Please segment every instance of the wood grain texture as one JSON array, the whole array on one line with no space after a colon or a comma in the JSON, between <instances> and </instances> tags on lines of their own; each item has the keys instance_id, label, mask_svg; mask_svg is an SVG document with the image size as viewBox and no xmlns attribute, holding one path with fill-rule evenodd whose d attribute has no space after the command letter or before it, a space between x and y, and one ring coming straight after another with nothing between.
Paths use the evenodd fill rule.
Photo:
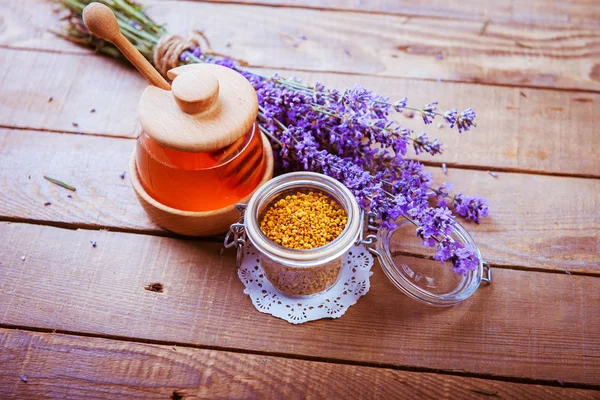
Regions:
<instances>
[{"instance_id":1,"label":"wood grain texture","mask_svg":"<svg viewBox=\"0 0 600 400\"><path fill-rule=\"evenodd\" d=\"M439 137L445 145L445 152L437 157L419 156L424 160L462 166L600 177L600 138L595 127L600 126L600 94L497 87L444 82L440 83L406 79L323 73L290 73L311 82L319 80L340 89L358 84L396 100L408 95L411 104L420 106L436 99L440 101L442 110L455 106L461 109L472 106L476 109L478 127L471 132L459 135L447 128L439 129L435 123L427 128L430 137ZM146 84L135 71L115 61L105 58L17 51L0 48L0 76L11 77L0 82L0 126L77 132L124 137L135 137L136 111L139 98ZM410 119L400 115L399 122L419 132L425 128L418 117ZM10 61L17 57L23 57L17 65Z\"/></svg>"},{"instance_id":2,"label":"wood grain texture","mask_svg":"<svg viewBox=\"0 0 600 400\"><path fill-rule=\"evenodd\" d=\"M159 1L144 3L150 6L148 13L160 23L165 22L171 32L184 34L193 29L202 29L210 39L214 50L221 53L230 53L256 67L352 73L384 76L537 87L544 87L600 91L600 26L578 24L569 26L540 25L494 22L484 25L484 21L449 20L445 19L297 9L243 5L190 2ZM23 8L18 0L10 0L3 6L12 27L7 26L0 38L0 45L23 48L82 50L43 31L49 27L56 26L58 17L50 12L50 4Z\"/></svg>"},{"instance_id":3,"label":"wood grain texture","mask_svg":"<svg viewBox=\"0 0 600 400\"><path fill-rule=\"evenodd\" d=\"M185 399L211 398L246 399L274 398L297 399L331 398L374 399L380 398L459 399L473 398L478 392L493 393L502 398L537 399L599 399L599 391L571 389L424 373L409 372L388 369L328 363L171 346L133 343L104 339L0 329L0 389L3 398L38 398L42 397L104 399L169 399L175 391ZM20 376L26 377L27 383L21 381Z\"/></svg>"},{"instance_id":4,"label":"wood grain texture","mask_svg":"<svg viewBox=\"0 0 600 400\"><path fill-rule=\"evenodd\" d=\"M75 227L104 228L165 235L164 231L150 221L136 199L128 175L124 181L119 177L128 167L128 162L135 144L134 140L78 135L65 135L19 130L0 129L0 181L3 189L0 193L0 216L5 219L34 221ZM499 173L497 180L485 171L450 168L445 176L439 168L432 168L437 182L449 181L455 184L455 192L483 195L490 203L491 216L483 220L481 225L465 224L481 248L486 260L497 265L526 267L594 273L600 273L600 180L506 173ZM77 188L74 194L43 179L43 174L61 180Z\"/></svg>"},{"instance_id":5,"label":"wood grain texture","mask_svg":"<svg viewBox=\"0 0 600 400\"><path fill-rule=\"evenodd\" d=\"M165 234L163 229L152 223L135 196L127 171L130 157L135 147L135 141L123 139L117 140L79 135L64 135L42 132L12 131L2 130L0 138L0 180L9 190L0 195L0 207L5 217L27 219L93 228L106 228ZM78 189L74 193L44 180L43 175L58 179ZM52 204L44 206L48 201Z\"/></svg>"},{"instance_id":6,"label":"wood grain texture","mask_svg":"<svg viewBox=\"0 0 600 400\"><path fill-rule=\"evenodd\" d=\"M511 0L471 0L467 1L445 0L342 0L234 0L205 0L211 2L226 3L261 4L280 7L300 7L394 14L477 20L508 21L541 24L545 23L562 24L590 24L597 25L600 20L600 6L596 3L585 0L574 0L557 2L550 0L536 0L516 2Z\"/></svg>"},{"instance_id":7,"label":"wood grain texture","mask_svg":"<svg viewBox=\"0 0 600 400\"><path fill-rule=\"evenodd\" d=\"M27 53L31 58L27 57L16 64L14 60L25 53L0 49L0 110L0 125L59 131L81 132L122 137L135 137L137 105L140 95L147 84L132 68L128 68L112 60L97 60L101 63L94 67L96 57L70 57L66 59L57 54L47 54L36 52Z\"/></svg>"},{"instance_id":8,"label":"wood grain texture","mask_svg":"<svg viewBox=\"0 0 600 400\"><path fill-rule=\"evenodd\" d=\"M460 306L444 309L422 305L401 294L375 265L370 292L338 320L321 320L297 326L256 311L237 277L232 252L217 256L220 244L100 231L70 230L32 225L0 223L0 325L23 326L232 349L378 364L542 380L559 380L565 383L600 385L600 320L595 310L600 301L600 279L594 277L496 269L492 286L480 288L476 294ZM153 282L163 283L163 293L148 292L143 287ZM90 245L91 240L98 244L95 248Z\"/></svg>"}]
</instances>

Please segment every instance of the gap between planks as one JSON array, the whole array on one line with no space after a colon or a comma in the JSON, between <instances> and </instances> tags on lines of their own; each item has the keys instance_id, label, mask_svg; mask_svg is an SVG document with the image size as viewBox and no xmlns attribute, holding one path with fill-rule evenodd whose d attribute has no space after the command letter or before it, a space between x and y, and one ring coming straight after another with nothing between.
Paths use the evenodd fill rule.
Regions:
<instances>
[{"instance_id":1,"label":"gap between planks","mask_svg":"<svg viewBox=\"0 0 600 400\"><path fill-rule=\"evenodd\" d=\"M588 174L580 173L564 173L553 171L547 171L506 167L496 166L485 166L465 164L450 162L442 162L417 159L413 159L407 156L407 160L418 161L426 166L433 167L442 167L443 163L449 168L480 171L495 172L502 172L518 174L531 175L552 176L570 178L595 179L600 179L600 172L597 174L592 173ZM69 134L121 139L135 140L137 139L131 136L101 133L97 133L41 128L21 126L15 126L0 124L0 129L43 132L58 134ZM126 229L122 232L128 232Z\"/></svg>"},{"instance_id":2,"label":"gap between planks","mask_svg":"<svg viewBox=\"0 0 600 400\"><path fill-rule=\"evenodd\" d=\"M48 132L46 133L62 134L85 135L90 136L111 138L124 139L136 140L136 138L131 136L124 135L120 135L101 133L92 133L77 131L55 129L45 128L27 127L19 126L15 126L0 124L0 129L4 129L25 131Z\"/></svg>"},{"instance_id":3,"label":"gap between planks","mask_svg":"<svg viewBox=\"0 0 600 400\"><path fill-rule=\"evenodd\" d=\"M107 339L130 343L159 345L193 349L220 351L241 354L276 357L295 360L318 362L340 365L347 365L377 368L411 372L428 373L469 378L475 378L514 383L531 384L555 387L600 391L600 385L554 380L542 379L535 379L467 372L460 370L449 370L421 367L415 367L382 363L364 362L334 358L310 356L299 354L250 350L220 346L198 345L182 342L156 340L115 335L89 333L65 330L41 328L27 326L6 324L0 323L0 328L32 332L58 334L81 337Z\"/></svg>"},{"instance_id":4,"label":"gap between planks","mask_svg":"<svg viewBox=\"0 0 600 400\"><path fill-rule=\"evenodd\" d=\"M82 223L72 223L48 220L38 220L0 216L0 222L17 223L22 224L46 226L70 230L104 231L130 234L135 235L144 235L169 238L185 241L198 241L210 243L223 243L224 236L189 237L181 236L166 230L162 231L138 230L124 228L120 228L108 225L94 225ZM515 265L503 264L488 262L491 268L495 269L499 269L556 274L565 275L563 274L600 278L600 271L596 272L588 272L574 271ZM418 253L406 252L403 254L417 258L422 258Z\"/></svg>"},{"instance_id":5,"label":"gap between planks","mask_svg":"<svg viewBox=\"0 0 600 400\"><path fill-rule=\"evenodd\" d=\"M584 93L599 94L600 90L581 88L570 88L551 86L539 86L534 85L505 83L480 81L476 79L470 80L444 79L438 80L431 78L400 75L376 74L354 71L326 70L328 69L319 70L304 68L295 68L282 66L274 67L268 65L256 64L248 64L247 69L275 69L284 71L288 71L310 73L317 73L380 78L401 79L408 79L427 82L454 83L483 86L544 90L559 92ZM47 53L51 54L81 56L95 56L112 59L110 57L90 51L89 53L56 49L32 48L23 47L0 44L0 49L19 51ZM131 67L128 61L124 63ZM178 0L165 0L168 1L180 1Z\"/></svg>"}]
</instances>

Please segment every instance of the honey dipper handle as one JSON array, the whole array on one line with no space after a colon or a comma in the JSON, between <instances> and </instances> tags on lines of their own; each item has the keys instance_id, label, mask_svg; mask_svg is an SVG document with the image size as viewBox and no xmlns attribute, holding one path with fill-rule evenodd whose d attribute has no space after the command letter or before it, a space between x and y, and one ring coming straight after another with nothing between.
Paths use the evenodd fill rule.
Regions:
<instances>
[{"instance_id":1,"label":"honey dipper handle","mask_svg":"<svg viewBox=\"0 0 600 400\"><path fill-rule=\"evenodd\" d=\"M165 90L171 90L170 85L150 63L123 35L120 31L116 17L110 8L103 4L95 2L92 2L83 9L83 18L85 25L90 32L98 37L112 42L123 54L151 84Z\"/></svg>"}]
</instances>

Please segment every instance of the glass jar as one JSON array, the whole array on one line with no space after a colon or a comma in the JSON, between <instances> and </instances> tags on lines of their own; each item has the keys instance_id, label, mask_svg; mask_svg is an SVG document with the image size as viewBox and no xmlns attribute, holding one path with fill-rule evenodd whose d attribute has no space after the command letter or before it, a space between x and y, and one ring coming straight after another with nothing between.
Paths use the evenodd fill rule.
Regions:
<instances>
[{"instance_id":1,"label":"glass jar","mask_svg":"<svg viewBox=\"0 0 600 400\"><path fill-rule=\"evenodd\" d=\"M321 293L330 288L337 282L342 265L342 257L357 240L362 227L360 209L351 192L339 182L325 175L308 172L299 172L282 175L261 186L253 195L247 205L244 216L244 226L247 237L259 254L262 267L268 280L278 289L292 296L308 296ZM268 239L259 228L259 224L265 212L278 200L292 192L322 192L333 200L345 211L347 222L341 234L328 244L314 249L301 250L286 248Z\"/></svg>"},{"instance_id":2,"label":"glass jar","mask_svg":"<svg viewBox=\"0 0 600 400\"><path fill-rule=\"evenodd\" d=\"M164 147L140 129L136 147L136 164L143 187L150 196L166 206L185 211L207 211L216 210L236 203L253 191L262 179L265 171L265 159L263 149L262 137L255 122L246 133L231 145L213 152L184 152Z\"/></svg>"},{"instance_id":3,"label":"glass jar","mask_svg":"<svg viewBox=\"0 0 600 400\"><path fill-rule=\"evenodd\" d=\"M361 211L353 195L344 185L325 175L308 172L296 172L279 176L259 187L251 197L247 205L238 205L242 215L240 222L233 224L225 240L225 247L238 246L237 263L241 263L242 249L248 239L257 250L264 273L271 284L281 291L293 296L306 296L317 295L332 287L338 280L342 266L342 258L354 244L362 244L379 259L383 271L397 288L413 299L434 306L449 306L457 304L472 296L482 282L491 283L492 278L490 266L483 261L481 254L473 239L458 222L453 226L450 238L472 248L480 261L477 269L463 276L454 272L449 264L443 265L434 259L435 249L423 247L415 234L415 227L403 218L396 221L396 228L391 230L379 227L373 214ZM266 210L283 196L300 191L320 191L337 202L347 215L347 226L336 239L324 246L308 250L295 250L284 247L268 239L259 228L259 223Z\"/></svg>"}]
</instances>

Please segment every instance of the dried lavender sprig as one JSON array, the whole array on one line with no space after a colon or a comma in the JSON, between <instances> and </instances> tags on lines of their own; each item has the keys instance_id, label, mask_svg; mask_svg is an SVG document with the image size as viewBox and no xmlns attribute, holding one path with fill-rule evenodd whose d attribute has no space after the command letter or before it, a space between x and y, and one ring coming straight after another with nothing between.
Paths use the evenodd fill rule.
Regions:
<instances>
[{"instance_id":1,"label":"dried lavender sprig","mask_svg":"<svg viewBox=\"0 0 600 400\"><path fill-rule=\"evenodd\" d=\"M43 177L50 182L67 189L71 191L76 191L76 188L59 180L44 175Z\"/></svg>"},{"instance_id":2,"label":"dried lavender sprig","mask_svg":"<svg viewBox=\"0 0 600 400\"><path fill-rule=\"evenodd\" d=\"M443 114L432 109L427 105L422 108L416 108L407 105L407 99L406 97L393 103L388 101L374 100L373 102L378 104L390 106L397 112L401 113L404 109L418 112L433 118L436 116L444 117L446 120L446 116L451 110ZM313 92L315 91L314 87L301 84L297 82L292 82L287 79L276 77L268 77L264 75L255 73L256 75L266 79L272 79L276 82L291 88ZM472 126L476 126L473 122ZM454 123L450 127L454 127ZM468 109L464 111L470 110ZM456 122L456 118L454 122Z\"/></svg>"}]
</instances>

